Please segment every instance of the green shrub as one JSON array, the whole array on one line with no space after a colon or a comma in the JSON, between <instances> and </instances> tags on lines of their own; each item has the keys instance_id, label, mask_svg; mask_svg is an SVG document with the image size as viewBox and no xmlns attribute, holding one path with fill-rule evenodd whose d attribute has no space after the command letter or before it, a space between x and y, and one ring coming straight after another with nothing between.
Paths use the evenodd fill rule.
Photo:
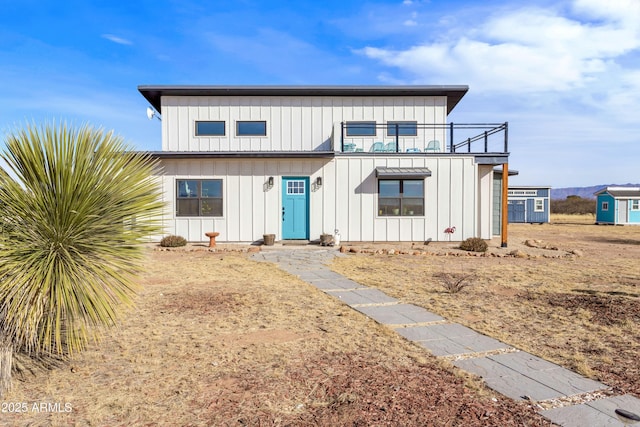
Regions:
<instances>
[{"instance_id":1,"label":"green shrub","mask_svg":"<svg viewBox=\"0 0 640 427\"><path fill-rule=\"evenodd\" d=\"M486 252L488 249L488 245L483 239L476 237L472 237L474 238L469 238L464 241L460 244L460 249L476 252Z\"/></svg>"},{"instance_id":2,"label":"green shrub","mask_svg":"<svg viewBox=\"0 0 640 427\"><path fill-rule=\"evenodd\" d=\"M572 195L563 200L551 200L550 209L550 213L567 214L596 214L596 199L587 199Z\"/></svg>"},{"instance_id":3,"label":"green shrub","mask_svg":"<svg viewBox=\"0 0 640 427\"><path fill-rule=\"evenodd\" d=\"M160 246L165 247L179 247L187 245L187 241L184 237L174 235L170 235L165 237L160 241Z\"/></svg>"}]
</instances>

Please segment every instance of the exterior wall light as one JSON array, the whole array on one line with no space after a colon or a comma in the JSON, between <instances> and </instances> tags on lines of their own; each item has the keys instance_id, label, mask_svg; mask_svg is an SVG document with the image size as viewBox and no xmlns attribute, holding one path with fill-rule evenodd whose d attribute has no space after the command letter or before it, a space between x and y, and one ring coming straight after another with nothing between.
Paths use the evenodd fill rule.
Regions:
<instances>
[{"instance_id":1,"label":"exterior wall light","mask_svg":"<svg viewBox=\"0 0 640 427\"><path fill-rule=\"evenodd\" d=\"M322 185L322 177L317 177L316 180L316 185L317 187L321 187Z\"/></svg>"},{"instance_id":2,"label":"exterior wall light","mask_svg":"<svg viewBox=\"0 0 640 427\"><path fill-rule=\"evenodd\" d=\"M271 175L268 179L268 184L269 188L273 187L274 183L274 177L272 176Z\"/></svg>"}]
</instances>

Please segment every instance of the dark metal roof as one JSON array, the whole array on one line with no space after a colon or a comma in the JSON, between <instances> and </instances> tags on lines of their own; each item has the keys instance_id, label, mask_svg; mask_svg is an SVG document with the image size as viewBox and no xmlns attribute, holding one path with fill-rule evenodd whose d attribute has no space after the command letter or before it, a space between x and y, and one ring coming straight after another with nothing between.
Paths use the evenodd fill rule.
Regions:
<instances>
[{"instance_id":1,"label":"dark metal roof","mask_svg":"<svg viewBox=\"0 0 640 427\"><path fill-rule=\"evenodd\" d=\"M376 167L375 172L377 177L387 178L408 179L422 178L431 176L431 170L427 168L411 168L389 167Z\"/></svg>"},{"instance_id":2,"label":"dark metal roof","mask_svg":"<svg viewBox=\"0 0 640 427\"><path fill-rule=\"evenodd\" d=\"M161 96L306 96L310 97L337 96L362 96L366 97L395 96L447 96L447 114L453 109L469 89L467 85L421 85L399 86L250 86L219 86L197 85L141 85L137 87L141 93L157 111L161 112Z\"/></svg>"},{"instance_id":3,"label":"dark metal roof","mask_svg":"<svg viewBox=\"0 0 640 427\"><path fill-rule=\"evenodd\" d=\"M335 151L289 151L285 152L279 151L232 151L228 152L220 151L215 152L209 151L204 152L200 151L153 151L144 153L156 158L176 159L207 158L331 158L335 157Z\"/></svg>"},{"instance_id":4,"label":"dark metal roof","mask_svg":"<svg viewBox=\"0 0 640 427\"><path fill-rule=\"evenodd\" d=\"M609 194L615 198L628 198L626 197L635 198L640 198L640 188L636 187L607 187L595 193L595 195L599 195L605 193L605 192Z\"/></svg>"}]
</instances>

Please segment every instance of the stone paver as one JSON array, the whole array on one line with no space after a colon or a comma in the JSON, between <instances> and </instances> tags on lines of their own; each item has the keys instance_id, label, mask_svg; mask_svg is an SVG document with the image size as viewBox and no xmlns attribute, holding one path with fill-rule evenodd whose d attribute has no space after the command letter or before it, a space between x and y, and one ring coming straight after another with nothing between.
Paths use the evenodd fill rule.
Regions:
<instances>
[{"instance_id":1,"label":"stone paver","mask_svg":"<svg viewBox=\"0 0 640 427\"><path fill-rule=\"evenodd\" d=\"M615 412L616 409L622 409L632 412L636 414L640 414L640 400L630 395L625 395L621 396L616 396L575 405L557 408L541 411L541 414L553 422L566 427L601 426L620 426L625 425L618 417Z\"/></svg>"},{"instance_id":2,"label":"stone paver","mask_svg":"<svg viewBox=\"0 0 640 427\"><path fill-rule=\"evenodd\" d=\"M353 307L358 311L377 321L379 323L387 325L402 325L412 323L418 323L440 321L445 319L427 311L423 308L408 304L395 304L393 305L371 306Z\"/></svg>"},{"instance_id":3,"label":"stone paver","mask_svg":"<svg viewBox=\"0 0 640 427\"><path fill-rule=\"evenodd\" d=\"M334 256L345 256L334 249L321 249L308 246L294 249L271 247L253 255L253 260L277 263L280 268L336 298L379 323L390 327L407 339L415 342L427 349L435 356L453 356L464 355L465 359L452 361L454 365L483 378L487 386L504 395L516 400L541 400L556 399L604 389L606 385L583 377L573 372L523 351L517 351L502 342L455 323L447 323L445 319L418 306L403 303L374 288L369 288L330 270L326 265ZM616 417L615 410L620 408L640 415L640 400L630 395L603 398L584 403L544 410L539 413L553 422L565 427L602 426L623 426L622 422ZM505 353L485 355L495 350L511 350Z\"/></svg>"},{"instance_id":4,"label":"stone paver","mask_svg":"<svg viewBox=\"0 0 640 427\"><path fill-rule=\"evenodd\" d=\"M411 327L397 329L398 333L408 339L417 342L437 356L451 356L490 351L502 349L511 349L508 345L458 324L446 323L432 325Z\"/></svg>"},{"instance_id":5,"label":"stone paver","mask_svg":"<svg viewBox=\"0 0 640 427\"><path fill-rule=\"evenodd\" d=\"M399 300L388 296L379 290L370 288L363 288L365 289L360 289L348 291L334 291L330 292L331 295L339 299L348 305L352 306L364 304L375 304L394 303Z\"/></svg>"},{"instance_id":6,"label":"stone paver","mask_svg":"<svg viewBox=\"0 0 640 427\"><path fill-rule=\"evenodd\" d=\"M354 281L344 278L333 280L321 279L317 279L305 280L309 283L321 290L326 291L348 290L361 289L365 289L366 287Z\"/></svg>"},{"instance_id":7,"label":"stone paver","mask_svg":"<svg viewBox=\"0 0 640 427\"><path fill-rule=\"evenodd\" d=\"M583 377L559 366L552 364L525 352L515 352L470 359L454 361L454 365L464 370L475 374L483 378L491 387L513 399L523 399L527 396L534 400L544 400L574 395L607 388L604 384Z\"/></svg>"}]
</instances>

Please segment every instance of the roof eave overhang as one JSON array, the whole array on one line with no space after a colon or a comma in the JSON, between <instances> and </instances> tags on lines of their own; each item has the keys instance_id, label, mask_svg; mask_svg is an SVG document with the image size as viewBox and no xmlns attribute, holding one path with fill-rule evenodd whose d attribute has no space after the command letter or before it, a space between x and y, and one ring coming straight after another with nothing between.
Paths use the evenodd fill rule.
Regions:
<instances>
[{"instance_id":1,"label":"roof eave overhang","mask_svg":"<svg viewBox=\"0 0 640 427\"><path fill-rule=\"evenodd\" d=\"M297 96L320 97L356 96L369 97L386 97L447 96L447 113L448 115L469 90L468 85L420 85L398 86L250 86L225 86L183 85L178 86L166 85L141 85L137 87L141 93L157 111L161 112L161 100L163 96Z\"/></svg>"},{"instance_id":2,"label":"roof eave overhang","mask_svg":"<svg viewBox=\"0 0 640 427\"><path fill-rule=\"evenodd\" d=\"M267 151L244 151L222 152L200 152L184 151L178 152L160 151L145 152L153 158L164 159L181 159L224 158L326 158L330 159L335 157L335 152L331 151L293 151L289 152Z\"/></svg>"},{"instance_id":3,"label":"roof eave overhang","mask_svg":"<svg viewBox=\"0 0 640 427\"><path fill-rule=\"evenodd\" d=\"M485 165L499 165L508 163L509 153L472 153L474 160L476 164Z\"/></svg>"}]
</instances>

